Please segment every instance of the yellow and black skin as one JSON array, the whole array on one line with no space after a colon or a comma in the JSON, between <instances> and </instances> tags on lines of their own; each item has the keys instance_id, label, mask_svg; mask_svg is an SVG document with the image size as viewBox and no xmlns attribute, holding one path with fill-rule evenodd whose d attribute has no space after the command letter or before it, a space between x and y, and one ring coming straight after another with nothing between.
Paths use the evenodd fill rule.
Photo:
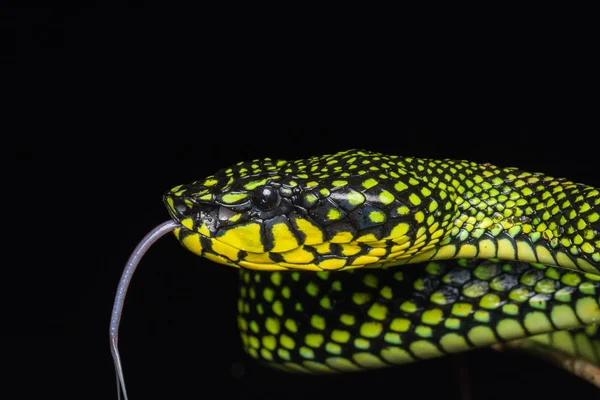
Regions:
<instances>
[{"instance_id":1,"label":"yellow and black skin","mask_svg":"<svg viewBox=\"0 0 600 400\"><path fill-rule=\"evenodd\" d=\"M351 150L294 161L264 159L238 163L200 181L175 187L163 196L171 216L182 225L173 232L186 249L218 263L241 268L238 322L244 347L251 356L286 371L314 373L348 371L399 364L523 338L595 364L600 364L600 195L599 189L542 174L459 160L400 157L363 150Z\"/></svg>"}]
</instances>

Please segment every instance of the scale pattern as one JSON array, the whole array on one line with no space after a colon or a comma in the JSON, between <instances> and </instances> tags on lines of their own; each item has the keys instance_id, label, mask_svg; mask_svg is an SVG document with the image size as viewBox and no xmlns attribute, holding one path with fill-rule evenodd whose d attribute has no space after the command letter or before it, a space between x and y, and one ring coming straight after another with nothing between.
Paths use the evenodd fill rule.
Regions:
<instances>
[{"instance_id":1,"label":"scale pattern","mask_svg":"<svg viewBox=\"0 0 600 400\"><path fill-rule=\"evenodd\" d=\"M600 261L600 189L539 173L460 160L412 158L360 150L350 150L298 160L253 160L225 168L202 180L174 187L163 196L170 215L182 225L173 232L185 248L216 263L241 268L238 320L243 346L252 357L288 371L317 373L356 370L405 363L492 344L527 338L598 364L600 359L598 332Z\"/></svg>"},{"instance_id":2,"label":"scale pattern","mask_svg":"<svg viewBox=\"0 0 600 400\"><path fill-rule=\"evenodd\" d=\"M469 258L496 258L540 263L599 274L600 265L600 190L559 178L486 164L452 160L436 160L391 156L363 151L348 151L304 160L288 161L257 160L224 169L201 181L175 187L165 195L165 201L174 218L181 222L183 228L174 232L185 247L197 254L223 264L261 270L301 269L317 271L386 266L440 259ZM269 193L275 201L272 208L261 207L263 193Z\"/></svg>"},{"instance_id":3,"label":"scale pattern","mask_svg":"<svg viewBox=\"0 0 600 400\"><path fill-rule=\"evenodd\" d=\"M572 333L565 331L600 322L600 277L536 264L463 259L376 270L359 270L315 273L241 271L238 322L245 349L254 358L292 371L316 373L357 370L411 362L535 335L536 339L594 363L600 363L600 341L595 339L597 325ZM557 330L562 331L553 335L542 335Z\"/></svg>"}]
</instances>

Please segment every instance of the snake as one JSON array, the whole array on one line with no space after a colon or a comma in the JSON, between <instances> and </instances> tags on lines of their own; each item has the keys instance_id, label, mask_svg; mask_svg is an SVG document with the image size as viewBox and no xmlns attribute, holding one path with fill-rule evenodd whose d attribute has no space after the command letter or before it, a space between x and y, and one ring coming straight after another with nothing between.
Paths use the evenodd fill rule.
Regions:
<instances>
[{"instance_id":1,"label":"snake","mask_svg":"<svg viewBox=\"0 0 600 400\"><path fill-rule=\"evenodd\" d=\"M245 352L259 363L291 373L322 374L354 372L405 364L488 346L525 349L561 363L575 373L600 386L600 189L542 173L463 160L407 157L359 149L352 149L295 160L265 158L239 162L194 182L175 186L162 196L171 219L150 232L133 253L120 280L111 321L111 344L117 372L117 383L127 398L117 346L118 327L126 291L134 270L146 249L164 234L171 231L185 249L212 262L239 269L237 313L240 340Z\"/></svg>"}]
</instances>

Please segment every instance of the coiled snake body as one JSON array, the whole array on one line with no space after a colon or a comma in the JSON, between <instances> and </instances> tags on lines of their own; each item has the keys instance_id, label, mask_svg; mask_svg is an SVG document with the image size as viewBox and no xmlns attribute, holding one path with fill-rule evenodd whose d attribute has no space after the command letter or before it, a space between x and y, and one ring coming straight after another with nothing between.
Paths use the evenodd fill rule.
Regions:
<instances>
[{"instance_id":1,"label":"coiled snake body","mask_svg":"<svg viewBox=\"0 0 600 400\"><path fill-rule=\"evenodd\" d=\"M357 370L407 362L536 335L535 341L594 363L600 362L599 304L600 286L600 190L542 174L464 161L409 158L357 150L293 161L265 159L239 163L201 181L173 188L163 197L174 219L182 225L174 233L187 249L218 263L240 268L240 294L238 302L238 324L245 349L252 357L287 370L313 373Z\"/></svg>"},{"instance_id":2,"label":"coiled snake body","mask_svg":"<svg viewBox=\"0 0 600 400\"><path fill-rule=\"evenodd\" d=\"M295 372L317 373L361 370L420 360L498 343L513 343L520 338L535 347L600 365L600 193L599 189L542 174L464 161L398 157L359 149L292 161L265 159L238 163L198 182L177 186L164 195L165 204L177 225L173 232L186 249L217 263L240 268L238 323L244 348L250 356L277 368Z\"/></svg>"}]
</instances>

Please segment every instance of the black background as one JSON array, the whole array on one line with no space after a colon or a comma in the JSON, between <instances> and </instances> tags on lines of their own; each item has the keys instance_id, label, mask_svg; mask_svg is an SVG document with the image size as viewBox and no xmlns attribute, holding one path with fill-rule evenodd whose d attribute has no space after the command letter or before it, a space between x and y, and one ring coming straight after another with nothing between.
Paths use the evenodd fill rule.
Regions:
<instances>
[{"instance_id":1,"label":"black background","mask_svg":"<svg viewBox=\"0 0 600 400\"><path fill-rule=\"evenodd\" d=\"M160 199L164 190L210 174L237 161L266 157L295 159L350 148L362 148L406 156L462 158L539 171L599 187L596 66L593 52L585 45L585 27L561 28L527 29L508 39L516 27L502 24L487 30L485 21L449 25L437 31L425 27L405 29L401 22L381 23L340 17L295 19L287 11L272 19L270 9L252 14L239 9L219 13L198 8L183 10L165 3L122 2L117 6L87 2L71 8L4 9L3 26L8 45L3 53L5 106L2 134L6 245L2 328L4 370L0 391L16 393L9 398L32 398L34 392L51 398L104 399L117 398L108 341L108 325L115 289L124 264L137 242L152 228L169 217ZM243 399L358 398L381 396L478 399L556 398L570 392L582 398L596 393L594 386L526 355L498 353L484 349L457 356L368 373L323 377L289 376L257 365L243 354L235 325L236 272L191 255L169 236L158 242L144 259L130 287L121 328L120 345L130 399L201 398L211 395Z\"/></svg>"}]
</instances>

